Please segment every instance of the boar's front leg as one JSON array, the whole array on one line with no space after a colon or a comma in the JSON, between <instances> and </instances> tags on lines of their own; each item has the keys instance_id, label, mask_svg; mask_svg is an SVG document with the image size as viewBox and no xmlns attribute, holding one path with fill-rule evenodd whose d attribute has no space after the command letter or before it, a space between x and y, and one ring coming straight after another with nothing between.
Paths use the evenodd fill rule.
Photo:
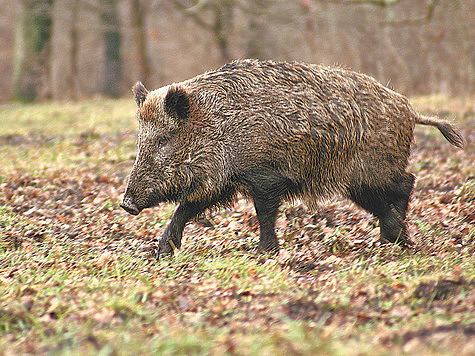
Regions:
<instances>
[{"instance_id":1,"label":"boar's front leg","mask_svg":"<svg viewBox=\"0 0 475 356\"><path fill-rule=\"evenodd\" d=\"M202 212L208 207L208 204L186 202L182 202L178 207L160 240L156 254L157 259L164 254L168 254L173 252L174 247L179 248L181 245L182 234L185 226L188 221Z\"/></svg>"},{"instance_id":2,"label":"boar's front leg","mask_svg":"<svg viewBox=\"0 0 475 356\"><path fill-rule=\"evenodd\" d=\"M217 195L213 199L196 202L185 201L181 202L174 214L170 222L162 236L159 242L156 257L158 259L160 255L172 253L174 248L180 248L184 227L188 221L202 213L207 209L219 204L225 204L232 199L235 194L235 188L231 186L227 186Z\"/></svg>"}]
</instances>

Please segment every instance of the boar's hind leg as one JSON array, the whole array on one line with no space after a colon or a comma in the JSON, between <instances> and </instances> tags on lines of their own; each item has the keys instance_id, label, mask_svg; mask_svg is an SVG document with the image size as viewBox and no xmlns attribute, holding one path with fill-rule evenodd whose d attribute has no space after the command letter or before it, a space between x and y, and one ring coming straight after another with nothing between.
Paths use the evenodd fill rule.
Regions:
<instances>
[{"instance_id":1,"label":"boar's hind leg","mask_svg":"<svg viewBox=\"0 0 475 356\"><path fill-rule=\"evenodd\" d=\"M248 183L254 203L255 208L260 227L260 238L258 248L262 251L275 251L279 249L278 242L275 231L275 221L282 198L295 190L290 180L287 179L274 172L268 172L264 171L252 176L252 178Z\"/></svg>"},{"instance_id":2,"label":"boar's hind leg","mask_svg":"<svg viewBox=\"0 0 475 356\"><path fill-rule=\"evenodd\" d=\"M260 227L260 238L258 248L262 251L269 251L278 250L279 248L278 242L275 231L275 223L279 205L280 205L280 197L276 200L274 196L270 199L262 196L255 195L253 198L258 220Z\"/></svg>"},{"instance_id":3,"label":"boar's hind leg","mask_svg":"<svg viewBox=\"0 0 475 356\"><path fill-rule=\"evenodd\" d=\"M381 237L385 240L403 245L406 243L407 239L405 219L409 201L414 182L414 175L408 173L396 179L387 187L378 187L360 186L350 191L350 198L357 204L375 215L380 221Z\"/></svg>"}]
</instances>

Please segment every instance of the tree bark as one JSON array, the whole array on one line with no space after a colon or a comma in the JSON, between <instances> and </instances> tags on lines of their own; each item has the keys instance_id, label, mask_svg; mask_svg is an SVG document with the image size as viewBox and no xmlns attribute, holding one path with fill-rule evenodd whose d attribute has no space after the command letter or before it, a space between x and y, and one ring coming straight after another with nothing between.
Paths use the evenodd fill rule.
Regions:
<instances>
[{"instance_id":1,"label":"tree bark","mask_svg":"<svg viewBox=\"0 0 475 356\"><path fill-rule=\"evenodd\" d=\"M37 96L40 90L41 85L44 85L49 74L50 39L51 39L52 20L51 11L54 0L23 0L18 2L19 6L16 24L14 64L13 79L11 91L11 98L14 100L30 102L34 100Z\"/></svg>"},{"instance_id":2,"label":"tree bark","mask_svg":"<svg viewBox=\"0 0 475 356\"><path fill-rule=\"evenodd\" d=\"M101 16L102 24L104 29L103 36L105 48L104 67L104 79L102 91L103 94L110 97L119 97L121 93L120 90L120 86L122 78L122 60L120 51L121 41L120 25L116 0L102 0Z\"/></svg>"},{"instance_id":3,"label":"tree bark","mask_svg":"<svg viewBox=\"0 0 475 356\"><path fill-rule=\"evenodd\" d=\"M140 0L130 0L132 35L135 45L135 62L137 66L139 80L146 82L148 81L150 74L150 67L147 52L147 40L145 18L145 10L143 4L141 4Z\"/></svg>"},{"instance_id":4,"label":"tree bark","mask_svg":"<svg viewBox=\"0 0 475 356\"><path fill-rule=\"evenodd\" d=\"M266 34L266 27L267 25L264 18L264 13L266 12L269 5L268 0L256 0L249 3L250 10L248 27L249 25L249 37L247 43L246 53L248 58L254 58L263 59L266 57L265 52L268 45L265 40Z\"/></svg>"},{"instance_id":5,"label":"tree bark","mask_svg":"<svg viewBox=\"0 0 475 356\"><path fill-rule=\"evenodd\" d=\"M70 63L71 69L69 79L70 83L72 98L74 99L78 99L81 91L79 77L79 58L78 54L79 44L79 35L78 22L79 6L80 0L73 0L72 7L71 31L70 34L71 50Z\"/></svg>"},{"instance_id":6,"label":"tree bark","mask_svg":"<svg viewBox=\"0 0 475 356\"><path fill-rule=\"evenodd\" d=\"M224 62L228 62L231 58L229 47L229 30L232 26L232 3L229 1L224 1L222 3L217 1L214 5L215 20L213 28L214 35L216 39L221 56L221 57Z\"/></svg>"}]
</instances>

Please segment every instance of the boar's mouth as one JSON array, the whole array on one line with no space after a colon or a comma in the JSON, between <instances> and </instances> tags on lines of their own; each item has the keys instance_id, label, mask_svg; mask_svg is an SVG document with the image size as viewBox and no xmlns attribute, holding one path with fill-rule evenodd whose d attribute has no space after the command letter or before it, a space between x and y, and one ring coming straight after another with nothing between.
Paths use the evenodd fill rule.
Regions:
<instances>
[{"instance_id":1,"label":"boar's mouth","mask_svg":"<svg viewBox=\"0 0 475 356\"><path fill-rule=\"evenodd\" d=\"M143 208L148 208L152 207L157 206L161 203L167 202L172 203L177 203L181 201L181 195L180 195L175 192L163 192L163 191L159 193L156 192L149 196Z\"/></svg>"},{"instance_id":2,"label":"boar's mouth","mask_svg":"<svg viewBox=\"0 0 475 356\"><path fill-rule=\"evenodd\" d=\"M141 211L147 208L155 207L164 202L177 203L181 202L184 198L184 194L180 194L175 191L169 191L165 192L161 191L160 193L156 191L154 192L146 198L145 202L140 199L135 199L130 195L126 194L124 197L120 207L130 214L134 215L138 215Z\"/></svg>"}]
</instances>

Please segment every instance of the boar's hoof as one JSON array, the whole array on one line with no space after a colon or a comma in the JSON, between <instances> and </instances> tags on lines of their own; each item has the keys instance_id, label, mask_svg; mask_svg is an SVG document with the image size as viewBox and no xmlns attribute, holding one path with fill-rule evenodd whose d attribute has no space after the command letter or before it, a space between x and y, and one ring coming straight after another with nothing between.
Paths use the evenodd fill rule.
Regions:
<instances>
[{"instance_id":1,"label":"boar's hoof","mask_svg":"<svg viewBox=\"0 0 475 356\"><path fill-rule=\"evenodd\" d=\"M172 256L173 254L173 250L171 249L168 251L166 251L162 248L158 247L156 251L155 256L156 260L159 261L162 257L167 256Z\"/></svg>"},{"instance_id":2,"label":"boar's hoof","mask_svg":"<svg viewBox=\"0 0 475 356\"><path fill-rule=\"evenodd\" d=\"M162 257L167 256L172 256L172 252L174 251L165 252L160 249L161 248L157 248L155 255L155 258L158 262Z\"/></svg>"},{"instance_id":3,"label":"boar's hoof","mask_svg":"<svg viewBox=\"0 0 475 356\"><path fill-rule=\"evenodd\" d=\"M155 257L158 261L163 256L167 255L172 256L174 252L177 248L174 243L172 239L167 241L160 241L159 245L156 251Z\"/></svg>"},{"instance_id":4,"label":"boar's hoof","mask_svg":"<svg viewBox=\"0 0 475 356\"><path fill-rule=\"evenodd\" d=\"M277 253L279 250L279 245L277 240L273 241L260 241L259 243L258 250L262 252L275 253Z\"/></svg>"}]
</instances>

